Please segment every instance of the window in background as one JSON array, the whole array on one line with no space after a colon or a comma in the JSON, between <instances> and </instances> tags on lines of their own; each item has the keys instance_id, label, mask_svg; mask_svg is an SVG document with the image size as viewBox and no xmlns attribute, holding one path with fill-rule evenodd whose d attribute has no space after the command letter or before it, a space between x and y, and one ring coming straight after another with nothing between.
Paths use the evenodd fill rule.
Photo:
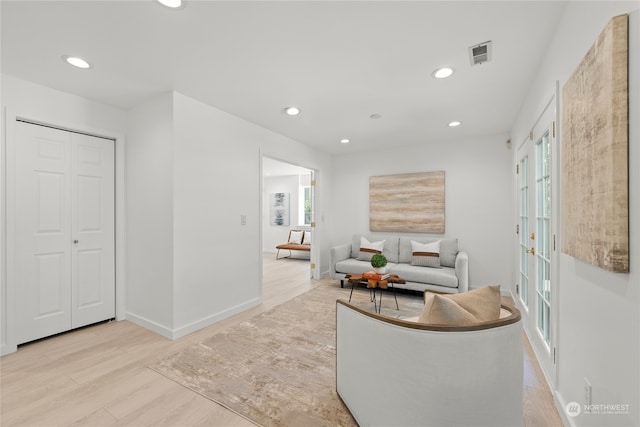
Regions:
<instances>
[{"instance_id":1,"label":"window in background","mask_svg":"<svg viewBox=\"0 0 640 427\"><path fill-rule=\"evenodd\" d=\"M312 193L311 188L311 174L305 174L303 175L299 175L299 197L298 199L299 225L311 226Z\"/></svg>"}]
</instances>

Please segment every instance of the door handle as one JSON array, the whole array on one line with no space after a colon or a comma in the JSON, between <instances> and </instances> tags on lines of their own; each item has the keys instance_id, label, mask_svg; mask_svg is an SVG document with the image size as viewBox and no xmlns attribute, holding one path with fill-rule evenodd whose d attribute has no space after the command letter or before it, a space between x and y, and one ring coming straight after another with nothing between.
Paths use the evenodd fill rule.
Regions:
<instances>
[{"instance_id":1,"label":"door handle","mask_svg":"<svg viewBox=\"0 0 640 427\"><path fill-rule=\"evenodd\" d=\"M527 253L534 255L535 255L535 249L533 246L531 249L527 249L526 252Z\"/></svg>"},{"instance_id":2,"label":"door handle","mask_svg":"<svg viewBox=\"0 0 640 427\"><path fill-rule=\"evenodd\" d=\"M73 240L74 245L75 244L78 244L80 242L77 240Z\"/></svg>"}]
</instances>

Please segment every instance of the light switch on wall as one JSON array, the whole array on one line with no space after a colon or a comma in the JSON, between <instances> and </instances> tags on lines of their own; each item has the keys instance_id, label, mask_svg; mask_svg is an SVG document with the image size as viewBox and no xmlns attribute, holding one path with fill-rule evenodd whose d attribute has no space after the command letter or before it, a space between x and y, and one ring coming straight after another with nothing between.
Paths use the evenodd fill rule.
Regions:
<instances>
[{"instance_id":1,"label":"light switch on wall","mask_svg":"<svg viewBox=\"0 0 640 427\"><path fill-rule=\"evenodd\" d=\"M243 227L244 226L247 224L247 219L246 215L241 214L240 217L240 223Z\"/></svg>"}]
</instances>

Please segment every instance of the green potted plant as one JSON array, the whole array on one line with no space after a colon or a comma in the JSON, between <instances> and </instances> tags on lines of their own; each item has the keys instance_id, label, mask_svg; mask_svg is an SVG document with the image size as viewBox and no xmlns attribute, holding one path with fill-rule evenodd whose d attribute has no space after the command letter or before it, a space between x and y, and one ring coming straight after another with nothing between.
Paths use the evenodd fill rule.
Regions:
<instances>
[{"instance_id":1,"label":"green potted plant","mask_svg":"<svg viewBox=\"0 0 640 427\"><path fill-rule=\"evenodd\" d=\"M381 254L374 254L371 258L371 264L375 271L380 274L385 273L386 271L387 260L385 256Z\"/></svg>"}]
</instances>

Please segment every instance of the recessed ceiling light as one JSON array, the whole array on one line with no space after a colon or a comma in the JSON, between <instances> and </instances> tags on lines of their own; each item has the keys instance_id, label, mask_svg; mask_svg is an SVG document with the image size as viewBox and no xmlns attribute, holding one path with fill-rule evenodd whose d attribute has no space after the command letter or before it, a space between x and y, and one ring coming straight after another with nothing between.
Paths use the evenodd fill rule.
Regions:
<instances>
[{"instance_id":1,"label":"recessed ceiling light","mask_svg":"<svg viewBox=\"0 0 640 427\"><path fill-rule=\"evenodd\" d=\"M345 138L343 139L342 139L339 141L343 144L346 144L350 142L350 140Z\"/></svg>"},{"instance_id":2,"label":"recessed ceiling light","mask_svg":"<svg viewBox=\"0 0 640 427\"><path fill-rule=\"evenodd\" d=\"M291 106L286 108L285 107L284 111L287 115L294 116L298 115L301 112L299 108L294 106Z\"/></svg>"},{"instance_id":3,"label":"recessed ceiling light","mask_svg":"<svg viewBox=\"0 0 640 427\"><path fill-rule=\"evenodd\" d=\"M183 4L182 0L157 0L158 2L164 6L174 9L180 8Z\"/></svg>"},{"instance_id":4,"label":"recessed ceiling light","mask_svg":"<svg viewBox=\"0 0 640 427\"><path fill-rule=\"evenodd\" d=\"M461 122L459 121L453 121L448 124L449 127L456 127L461 125Z\"/></svg>"},{"instance_id":5,"label":"recessed ceiling light","mask_svg":"<svg viewBox=\"0 0 640 427\"><path fill-rule=\"evenodd\" d=\"M73 56L65 55L66 56L62 56L62 59L69 64L74 66L78 68L86 69L91 68L91 66L88 62L81 58Z\"/></svg>"},{"instance_id":6,"label":"recessed ceiling light","mask_svg":"<svg viewBox=\"0 0 640 427\"><path fill-rule=\"evenodd\" d=\"M443 67L436 69L432 74L433 77L439 79L450 77L454 72L453 68L449 67Z\"/></svg>"}]
</instances>

